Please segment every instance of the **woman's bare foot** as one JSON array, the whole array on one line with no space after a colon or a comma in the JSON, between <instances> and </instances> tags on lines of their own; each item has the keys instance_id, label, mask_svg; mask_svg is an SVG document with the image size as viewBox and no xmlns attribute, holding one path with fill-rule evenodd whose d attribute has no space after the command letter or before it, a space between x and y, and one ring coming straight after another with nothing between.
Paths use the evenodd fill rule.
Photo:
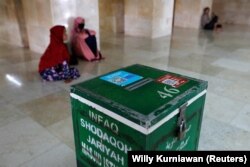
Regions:
<instances>
[{"instance_id":1,"label":"woman's bare foot","mask_svg":"<svg viewBox=\"0 0 250 167\"><path fill-rule=\"evenodd\" d=\"M90 60L92 62L99 61L99 59L98 58L95 58Z\"/></svg>"},{"instance_id":2,"label":"woman's bare foot","mask_svg":"<svg viewBox=\"0 0 250 167\"><path fill-rule=\"evenodd\" d=\"M68 79L64 80L64 83L68 83L72 82L72 79Z\"/></svg>"},{"instance_id":3,"label":"woman's bare foot","mask_svg":"<svg viewBox=\"0 0 250 167\"><path fill-rule=\"evenodd\" d=\"M104 60L106 58L104 57L100 57L99 60Z\"/></svg>"}]
</instances>

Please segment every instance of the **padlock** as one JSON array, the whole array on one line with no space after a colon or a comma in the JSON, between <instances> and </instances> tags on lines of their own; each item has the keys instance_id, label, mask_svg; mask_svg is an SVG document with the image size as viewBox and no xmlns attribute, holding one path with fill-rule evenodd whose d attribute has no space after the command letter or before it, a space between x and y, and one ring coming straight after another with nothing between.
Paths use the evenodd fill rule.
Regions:
<instances>
[{"instance_id":1,"label":"padlock","mask_svg":"<svg viewBox=\"0 0 250 167\"><path fill-rule=\"evenodd\" d=\"M186 121L184 120L182 120L179 126L178 137L179 140L183 139L185 137L186 129Z\"/></svg>"},{"instance_id":2,"label":"padlock","mask_svg":"<svg viewBox=\"0 0 250 167\"><path fill-rule=\"evenodd\" d=\"M178 128L178 139L180 140L184 138L185 137L186 129L186 122L185 115L185 111L187 107L187 104L185 104L181 106L179 111L178 124L177 122L178 126L177 124Z\"/></svg>"}]
</instances>

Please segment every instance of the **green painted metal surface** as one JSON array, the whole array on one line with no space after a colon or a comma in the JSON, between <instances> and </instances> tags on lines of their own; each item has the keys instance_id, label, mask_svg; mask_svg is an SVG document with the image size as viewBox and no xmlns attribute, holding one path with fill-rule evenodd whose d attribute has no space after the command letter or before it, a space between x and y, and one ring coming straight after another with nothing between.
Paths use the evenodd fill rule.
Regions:
<instances>
[{"instance_id":1,"label":"green painted metal surface","mask_svg":"<svg viewBox=\"0 0 250 167\"><path fill-rule=\"evenodd\" d=\"M207 86L207 82L168 72L137 64L103 75L76 85L72 86L71 91L71 100L75 142L78 167L95 166L102 166L106 167L115 166L120 167L127 166L127 152L131 150L197 150L200 130Z\"/></svg>"}]
</instances>

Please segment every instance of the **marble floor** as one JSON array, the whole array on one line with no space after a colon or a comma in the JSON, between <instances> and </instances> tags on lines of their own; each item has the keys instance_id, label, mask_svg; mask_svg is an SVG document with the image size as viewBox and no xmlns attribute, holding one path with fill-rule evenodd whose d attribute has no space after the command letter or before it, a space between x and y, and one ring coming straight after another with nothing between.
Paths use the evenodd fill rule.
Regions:
<instances>
[{"instance_id":1,"label":"marble floor","mask_svg":"<svg viewBox=\"0 0 250 167\"><path fill-rule=\"evenodd\" d=\"M101 35L101 42L102 53L106 58L104 61L91 63L81 62L78 67L81 73L81 78L69 84L62 82L48 83L42 82L37 72L37 68L40 55L29 50L0 42L0 48L0 159L0 167L71 167L76 166L75 159L70 104L69 99L69 89L71 84L83 81L118 68L137 63L143 64L158 68L175 72L197 78L203 79L208 81L209 85L199 147L200 150L250 150L250 47L249 43L250 39L250 31L249 27L231 27L225 26L223 32L217 33L210 33L200 32L196 30L188 29L175 28L172 37L166 37L154 39L139 38L120 35Z\"/></svg>"}]
</instances>

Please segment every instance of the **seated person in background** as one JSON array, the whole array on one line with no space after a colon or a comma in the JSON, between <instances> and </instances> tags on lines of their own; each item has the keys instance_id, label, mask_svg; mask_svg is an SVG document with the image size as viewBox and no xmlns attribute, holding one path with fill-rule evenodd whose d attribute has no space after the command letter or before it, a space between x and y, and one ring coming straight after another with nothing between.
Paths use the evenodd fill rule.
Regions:
<instances>
[{"instance_id":1,"label":"seated person in background","mask_svg":"<svg viewBox=\"0 0 250 167\"><path fill-rule=\"evenodd\" d=\"M212 14L212 18L210 18L210 9L211 8L208 7L204 8L203 13L201 17L201 25L202 29L207 30L216 30L216 31L221 29L222 27L222 25L220 24L218 24L218 18L219 20L218 16L217 16L214 14Z\"/></svg>"},{"instance_id":2,"label":"seated person in background","mask_svg":"<svg viewBox=\"0 0 250 167\"><path fill-rule=\"evenodd\" d=\"M101 54L98 50L97 45L95 34L96 34L95 31L86 29L84 28L85 26L85 21L83 18L79 17L77 17L74 21L74 26L72 30L71 38L71 42L72 52L73 54L78 56L78 57L86 59L88 61L93 61L102 59L102 55Z\"/></svg>"},{"instance_id":3,"label":"seated person in background","mask_svg":"<svg viewBox=\"0 0 250 167\"><path fill-rule=\"evenodd\" d=\"M60 25L58 25L53 27L50 30L50 42L45 52L40 59L39 68L39 72L43 80L49 81L53 81L64 80L66 83L71 81L72 79L76 79L81 76L76 68L69 67L68 63L69 63L70 56L66 46L64 42L67 41L67 36L65 27Z\"/></svg>"}]
</instances>

